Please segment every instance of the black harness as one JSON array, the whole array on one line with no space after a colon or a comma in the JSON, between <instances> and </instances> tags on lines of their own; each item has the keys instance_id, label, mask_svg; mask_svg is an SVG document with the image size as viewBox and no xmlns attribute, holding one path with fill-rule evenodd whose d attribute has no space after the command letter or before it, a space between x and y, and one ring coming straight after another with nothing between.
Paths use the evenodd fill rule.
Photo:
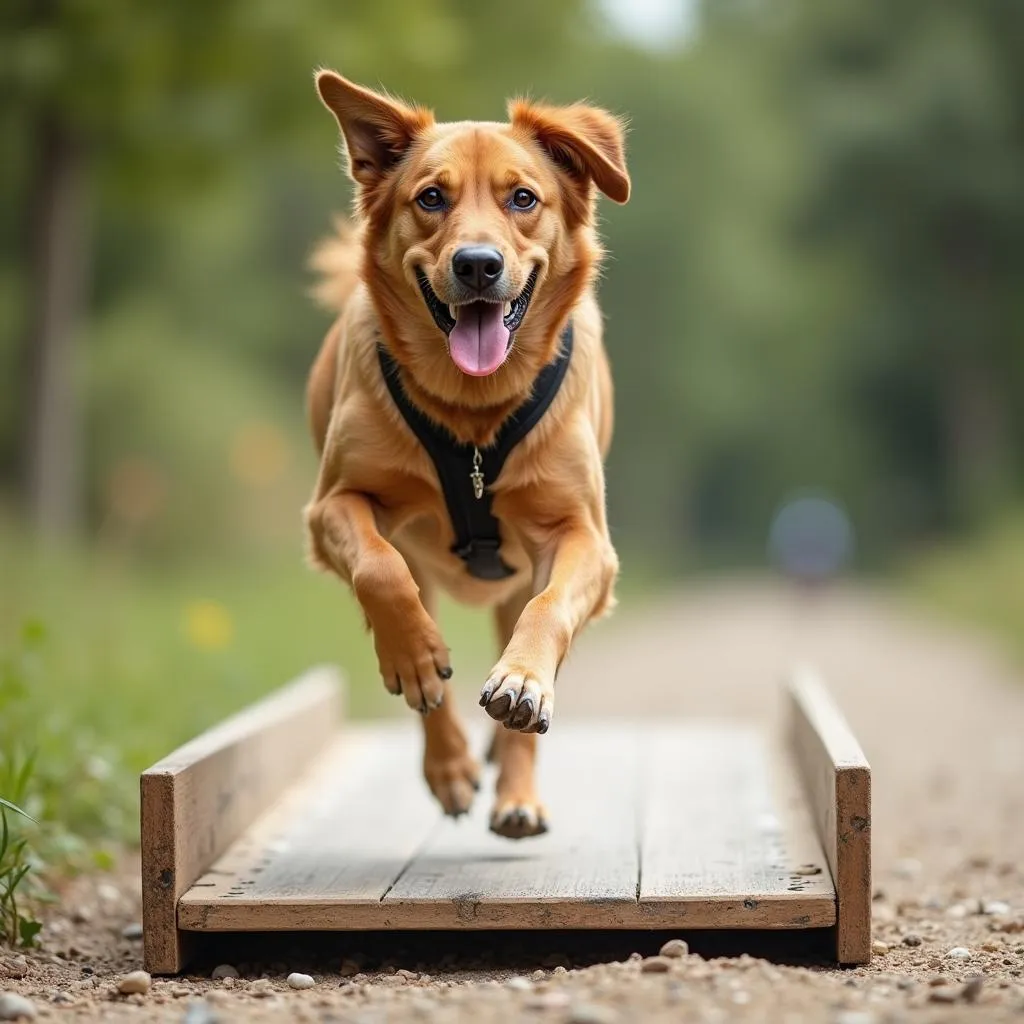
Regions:
<instances>
[{"instance_id":1,"label":"black harness","mask_svg":"<svg viewBox=\"0 0 1024 1024\"><path fill-rule=\"evenodd\" d=\"M481 449L471 444L458 442L446 429L435 423L410 401L399 381L398 365L382 346L378 346L379 361L387 387L401 414L428 454L435 468L455 535L455 542L451 550L463 560L470 575L483 580L501 580L515 572L500 557L500 525L492 510L492 496L486 485L495 482L509 454L540 420L558 393L567 371L573 349L573 332L571 322L563 331L559 355L542 370L536 379L530 398L502 424L491 446Z\"/></svg>"}]
</instances>

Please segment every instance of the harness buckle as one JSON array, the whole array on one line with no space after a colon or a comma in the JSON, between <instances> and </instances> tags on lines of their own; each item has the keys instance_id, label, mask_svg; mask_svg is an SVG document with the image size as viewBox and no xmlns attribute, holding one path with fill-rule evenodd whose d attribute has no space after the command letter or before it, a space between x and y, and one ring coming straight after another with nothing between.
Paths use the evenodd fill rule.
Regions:
<instances>
[{"instance_id":1,"label":"harness buckle","mask_svg":"<svg viewBox=\"0 0 1024 1024\"><path fill-rule=\"evenodd\" d=\"M465 562L470 575L483 580L498 580L506 578L514 574L514 570L501 559L499 552L501 541L497 538L472 538L464 545L452 547L452 552Z\"/></svg>"}]
</instances>

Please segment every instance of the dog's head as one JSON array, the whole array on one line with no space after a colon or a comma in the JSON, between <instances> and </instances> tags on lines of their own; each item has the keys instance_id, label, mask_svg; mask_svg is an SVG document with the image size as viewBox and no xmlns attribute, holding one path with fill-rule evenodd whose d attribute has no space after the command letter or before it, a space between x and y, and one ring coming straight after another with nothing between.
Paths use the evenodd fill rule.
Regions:
<instances>
[{"instance_id":1,"label":"dog's head","mask_svg":"<svg viewBox=\"0 0 1024 1024\"><path fill-rule=\"evenodd\" d=\"M593 230L595 187L620 204L628 200L630 184L624 161L622 124L607 112L590 106L549 107L518 100L509 104L509 123L436 123L432 113L358 86L329 71L320 71L316 80L319 94L340 125L359 210L366 224L367 258L364 277L390 333L398 339L407 362L427 373L438 373L439 352L451 374L453 363L464 376L487 377L503 366L514 346L528 364L539 366L552 355L556 331L594 275L600 252Z\"/></svg>"}]
</instances>

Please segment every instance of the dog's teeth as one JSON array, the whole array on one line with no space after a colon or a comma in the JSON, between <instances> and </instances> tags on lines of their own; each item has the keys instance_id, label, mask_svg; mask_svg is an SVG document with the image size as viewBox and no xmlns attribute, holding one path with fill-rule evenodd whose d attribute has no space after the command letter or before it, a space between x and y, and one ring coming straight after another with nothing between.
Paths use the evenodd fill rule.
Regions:
<instances>
[{"instance_id":1,"label":"dog's teeth","mask_svg":"<svg viewBox=\"0 0 1024 1024\"><path fill-rule=\"evenodd\" d=\"M452 305L448 305L449 314L453 320L457 318L456 306Z\"/></svg>"}]
</instances>

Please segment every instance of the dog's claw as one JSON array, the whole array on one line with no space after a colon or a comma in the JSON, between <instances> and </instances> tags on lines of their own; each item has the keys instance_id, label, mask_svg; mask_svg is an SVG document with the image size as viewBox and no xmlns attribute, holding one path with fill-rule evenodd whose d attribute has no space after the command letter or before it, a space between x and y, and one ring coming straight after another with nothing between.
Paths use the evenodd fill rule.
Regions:
<instances>
[{"instance_id":1,"label":"dog's claw","mask_svg":"<svg viewBox=\"0 0 1024 1024\"><path fill-rule=\"evenodd\" d=\"M502 723L507 729L527 733L536 733L547 731L553 711L554 693L551 683L545 684L540 676L525 670L498 665L481 692L480 702L490 717Z\"/></svg>"},{"instance_id":2,"label":"dog's claw","mask_svg":"<svg viewBox=\"0 0 1024 1024\"><path fill-rule=\"evenodd\" d=\"M510 693L506 692L501 694L491 702L486 705L487 713L496 720L504 722L512 709L514 702L514 696Z\"/></svg>"},{"instance_id":3,"label":"dog's claw","mask_svg":"<svg viewBox=\"0 0 1024 1024\"><path fill-rule=\"evenodd\" d=\"M517 729L521 729L529 725L534 713L534 703L530 696L524 695L519 701L510 719L510 727Z\"/></svg>"}]
</instances>

